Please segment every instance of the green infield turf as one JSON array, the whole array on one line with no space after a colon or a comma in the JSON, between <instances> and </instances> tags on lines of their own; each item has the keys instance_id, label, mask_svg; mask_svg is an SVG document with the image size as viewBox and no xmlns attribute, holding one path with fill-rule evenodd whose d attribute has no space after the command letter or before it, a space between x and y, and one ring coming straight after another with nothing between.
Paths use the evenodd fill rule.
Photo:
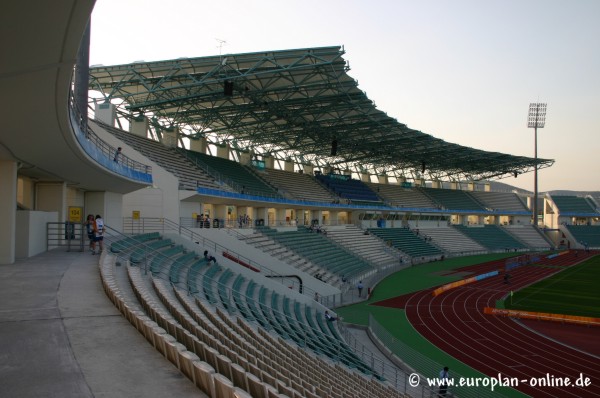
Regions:
<instances>
[{"instance_id":1,"label":"green infield turf","mask_svg":"<svg viewBox=\"0 0 600 398\"><path fill-rule=\"evenodd\" d=\"M512 298L508 296L503 305L509 309L581 316L600 317L600 256L596 256L578 265L569 267L557 274L514 293Z\"/></svg>"}]
</instances>

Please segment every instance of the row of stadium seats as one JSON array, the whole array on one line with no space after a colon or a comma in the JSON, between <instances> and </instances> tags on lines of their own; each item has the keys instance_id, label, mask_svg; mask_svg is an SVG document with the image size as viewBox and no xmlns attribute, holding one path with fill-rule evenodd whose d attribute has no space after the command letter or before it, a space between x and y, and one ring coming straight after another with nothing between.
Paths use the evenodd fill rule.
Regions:
<instances>
[{"instance_id":1,"label":"row of stadium seats","mask_svg":"<svg viewBox=\"0 0 600 398\"><path fill-rule=\"evenodd\" d=\"M470 196L467 192L459 190L438 189L428 188L420 188L424 193L436 203L445 209L462 210L470 210L474 212L482 212L487 210L484 206L479 203L474 197Z\"/></svg>"},{"instance_id":2,"label":"row of stadium seats","mask_svg":"<svg viewBox=\"0 0 600 398\"><path fill-rule=\"evenodd\" d=\"M382 202L378 196L365 184L361 181L349 178L348 176L334 175L329 175L317 174L316 178L330 190L336 194L340 198L349 200L353 203L372 204L382 204Z\"/></svg>"},{"instance_id":3,"label":"row of stadium seats","mask_svg":"<svg viewBox=\"0 0 600 398\"><path fill-rule=\"evenodd\" d=\"M122 141L165 169L179 178L180 184L180 189L193 190L200 186L224 190L231 190L224 186L216 183L213 177L199 169L176 150L168 147L159 142L124 131L95 120L90 125L97 124L110 133L114 135Z\"/></svg>"},{"instance_id":4,"label":"row of stadium seats","mask_svg":"<svg viewBox=\"0 0 600 398\"><path fill-rule=\"evenodd\" d=\"M452 227L444 227L442 228L419 228L420 234L426 237L430 237L434 243L447 253L452 254L482 253L487 251L487 249L479 243Z\"/></svg>"},{"instance_id":5,"label":"row of stadium seats","mask_svg":"<svg viewBox=\"0 0 600 398\"><path fill-rule=\"evenodd\" d=\"M314 178L307 174L294 173L275 169L265 169L264 173L269 181L274 185L279 187L281 191L285 192L287 197L291 199L325 203L332 203L335 199L334 195L328 190L319 184L316 184Z\"/></svg>"},{"instance_id":6,"label":"row of stadium seats","mask_svg":"<svg viewBox=\"0 0 600 398\"><path fill-rule=\"evenodd\" d=\"M258 302L253 290L256 285L254 282L250 283L245 293L240 290L244 284L241 275L236 275L231 269L222 267L217 264L207 265L205 259L198 260L198 255L192 251L186 252L181 250L181 246L166 247L149 253L146 257L152 275L168 279L171 283L190 288L191 293L202 293L205 299L211 304L220 306L231 312L239 312L248 315L247 308L260 308L260 315L255 312L248 320L256 319L265 327L276 330L283 338L289 338L304 346L306 341L306 336L298 335L295 328L290 326L289 306L283 306L284 302L289 304L289 298L285 296L279 304L277 293L271 291L263 286L259 287ZM321 323L323 319L322 314L318 315L308 316L311 311L310 307L301 306L301 312L307 314L305 318L295 318L294 323L300 322L303 330L307 330L314 334L315 326L315 319L320 331L315 335L323 337L321 347L337 344L336 352L327 353L324 349L320 353L339 355L341 350L352 356L345 346L339 346L341 339L331 329L330 325L325 329ZM367 367L359 363L348 364L367 372ZM114 246L123 246L118 242L114 242ZM154 242L145 241L145 245L150 245ZM232 306L232 296L236 306ZM155 242L169 241L164 239ZM132 248L134 252L140 249Z\"/></svg>"},{"instance_id":7,"label":"row of stadium seats","mask_svg":"<svg viewBox=\"0 0 600 398\"><path fill-rule=\"evenodd\" d=\"M600 226L576 225L568 225L567 227L569 231L574 237L578 242L585 244L589 247L600 248Z\"/></svg>"},{"instance_id":8,"label":"row of stadium seats","mask_svg":"<svg viewBox=\"0 0 600 398\"><path fill-rule=\"evenodd\" d=\"M372 235L365 235L365 231L354 225L347 225L341 228L327 228L327 237L342 245L359 257L367 259L380 267L384 267L392 265L396 265L401 254L391 249L380 239Z\"/></svg>"},{"instance_id":9,"label":"row of stadium seats","mask_svg":"<svg viewBox=\"0 0 600 398\"><path fill-rule=\"evenodd\" d=\"M231 381L216 371L217 362L214 355L211 355L210 347L198 343L198 348L202 348L202 358L194 352L190 351L173 336L179 336L182 340L188 337L181 327L163 313L153 312L156 319L152 319L146 313L129 284L119 281L115 274L114 259L109 256L103 256L100 265L100 271L103 287L108 297L124 316L148 341L154 348L191 380L202 391L210 396L217 396L217 392L222 396L252 397L246 391L235 387ZM261 386L263 390L267 387L263 383Z\"/></svg>"},{"instance_id":10,"label":"row of stadium seats","mask_svg":"<svg viewBox=\"0 0 600 398\"><path fill-rule=\"evenodd\" d=\"M271 387L284 394L288 394L288 396L354 396L356 395L346 395L353 391L360 391L356 385L352 386L356 381L360 381L364 385L368 385L374 391L380 391L373 396L388 396L386 394L394 394L389 396L402 396L393 390L379 383L375 383L370 378L358 377L352 371L342 369L338 366L331 369L331 365L326 366L327 370L317 376L322 379L328 374L334 375L335 379L326 379L323 384L314 386L310 391L302 390L302 392L296 388L302 385L298 380L295 385L290 379L290 375L295 373L288 370L286 378L283 372L276 373L272 371L266 372L254 369L245 362L238 357L242 354L230 348L228 353L230 356L224 355L225 349L214 341L229 344L233 339L231 335L222 335L213 330L213 345L212 351L204 347L198 348L200 344L197 340L203 341L205 345L209 343L198 338L198 330L191 331L188 324L189 316L181 316L181 310L174 311L174 308L178 307L173 299L174 295L183 303L187 303L188 306L195 301L196 306L203 308L204 312L208 312L214 315L215 311L224 315L227 319L226 323L235 324L230 317L217 308L202 300L197 299L195 300L184 291L175 290L171 289L170 283L160 277L162 274L153 277L153 283L160 299L155 298L156 294L148 288L148 282L143 280L144 278L139 267L127 267L131 280L131 284L136 288L136 293L146 312L151 318L159 320L160 324L167 330L174 333L178 341L194 351L199 358L203 358L219 372L226 376L229 381L233 381L234 386L249 391L250 375L254 375L254 382L258 381L262 383L258 388L264 392ZM303 318L299 316L303 314L301 303L291 301L288 297L282 296L272 291L269 299L268 292L264 296L263 300L266 304L260 305L263 316L265 316L265 308L278 307L282 311L273 311L271 308L271 318L270 322L278 322L280 326L288 322L288 331L295 330L311 330L307 324L302 324ZM229 274L226 270L222 271L222 275L228 274L230 275L227 279L238 281L233 283L236 287L233 292L237 291L238 293L227 294L225 289L217 288L220 301L227 301L232 296L235 303L237 301L242 302L238 299L244 296L241 292L244 284L243 277L238 276L233 279L233 274L229 269ZM299 350L299 343L296 348L283 341L275 343L271 342L273 344L282 345L287 351L291 350L294 354L290 360L297 364L299 354L311 361L310 368L317 369L327 363L318 358L308 355L303 350ZM335 328L331 329L331 325L323 321L316 321L323 323L322 327L329 329L332 334L327 343L322 343L324 347L331 345L339 351L340 347L338 337L333 335ZM238 323L244 327L236 327L238 332L241 330L255 330L251 326L242 321L238 317ZM252 303L257 304L253 301L249 301L246 296L245 310L241 309L238 303L234 304L240 312L251 312L246 308ZM268 336L268 340L274 340L273 336L260 328L258 330L261 335ZM346 383L350 388L346 391L340 388L338 381L343 381L342 386ZM185 325L182 331L178 326L173 326L173 319L178 321L180 325ZM162 272L167 275L173 275L172 269L167 269ZM252 391L252 396L268 396L265 394L260 394L256 391ZM257 347L256 342L245 346L243 352L249 347ZM351 351L347 351L347 363L352 359ZM256 358L261 358L253 352L250 356L246 355L243 357ZM189 376L193 374L193 370L181 370ZM357 366L364 374L370 375L367 368L361 369ZM164 309L158 303L161 302L168 308L167 315ZM310 380L318 375L312 375L310 379L303 384L305 384L315 383ZM265 347L266 352L273 352L273 347ZM240 361L241 365L232 362L231 357ZM212 330L206 325L202 325L202 330ZM335 387L339 393L330 391L331 386ZM230 365L224 365L227 361L222 356L229 358ZM177 260L173 259L171 267L176 266ZM295 386L297 391L292 395L289 394ZM176 274L185 274L186 270L180 270ZM316 345L318 340L311 340L311 343ZM219 380L219 385L224 385L223 380ZM195 362L195 359L192 353L186 355L188 358L191 354ZM198 316L191 315L195 320ZM343 372L342 377L340 380L340 372ZM171 355L172 359L177 359L175 356ZM218 286L225 286L225 282ZM197 355L200 351L203 356ZM338 346L333 344L338 341ZM315 366L315 360L319 366ZM216 349L218 354L214 355ZM213 264L212 268L217 268ZM277 353L279 358L281 353ZM302 370L306 373L306 368ZM271 379L266 375L271 375ZM275 366L272 362L271 367ZM217 328L223 328L222 325ZM218 278L222 281L225 279ZM245 369L242 365L246 365ZM210 343L211 340L206 340ZM221 357L219 360L219 353Z\"/></svg>"},{"instance_id":11,"label":"row of stadium seats","mask_svg":"<svg viewBox=\"0 0 600 398\"><path fill-rule=\"evenodd\" d=\"M595 205L587 198L572 196L560 196L552 196L552 200L558 209L560 213L578 213L582 214L597 213Z\"/></svg>"},{"instance_id":12,"label":"row of stadium seats","mask_svg":"<svg viewBox=\"0 0 600 398\"><path fill-rule=\"evenodd\" d=\"M462 225L454 225L453 227L491 251L512 250L519 250L526 249L525 245L519 241L499 226L493 225L486 225L475 227L470 227Z\"/></svg>"},{"instance_id":13,"label":"row of stadium seats","mask_svg":"<svg viewBox=\"0 0 600 398\"><path fill-rule=\"evenodd\" d=\"M353 254L341 246L336 244L321 233L311 233L309 229L302 226L295 231L278 232L274 229L267 227L261 227L257 230L300 256L308 259L313 263L321 267L326 273L337 276L340 279L344 277L349 279L355 277L360 277L374 270L374 266L369 262Z\"/></svg>"},{"instance_id":14,"label":"row of stadium seats","mask_svg":"<svg viewBox=\"0 0 600 398\"><path fill-rule=\"evenodd\" d=\"M438 256L443 253L440 249L426 241L423 236L419 236L414 232L407 228L369 228L368 232L378 237L409 256L417 258L424 257Z\"/></svg>"},{"instance_id":15,"label":"row of stadium seats","mask_svg":"<svg viewBox=\"0 0 600 398\"><path fill-rule=\"evenodd\" d=\"M216 156L212 156L189 150L181 150L188 157L204 165L209 167L209 170L214 170L224 177L225 182L230 181L236 186L241 193L258 196L271 197L280 197L278 192L257 177L247 168L236 162L221 158Z\"/></svg>"}]
</instances>

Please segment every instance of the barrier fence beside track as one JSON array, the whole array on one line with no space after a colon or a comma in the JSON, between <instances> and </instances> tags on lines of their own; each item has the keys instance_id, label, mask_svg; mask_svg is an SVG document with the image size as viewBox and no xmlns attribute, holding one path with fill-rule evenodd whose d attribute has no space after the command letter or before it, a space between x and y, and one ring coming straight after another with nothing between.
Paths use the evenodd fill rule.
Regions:
<instances>
[{"instance_id":1,"label":"barrier fence beside track","mask_svg":"<svg viewBox=\"0 0 600 398\"><path fill-rule=\"evenodd\" d=\"M570 323L591 326L600 326L600 318L561 314L547 313L519 310L484 307L483 314L503 316L522 319L546 320L564 323Z\"/></svg>"},{"instance_id":2,"label":"barrier fence beside track","mask_svg":"<svg viewBox=\"0 0 600 398\"><path fill-rule=\"evenodd\" d=\"M410 369L413 373L409 374L406 372L403 376L409 379L413 374L418 374L421 381L415 393L414 389L405 392L416 398L434 397L438 397L437 389L429 387L426 382L427 378L434 378L438 377L440 370L445 366L431 359L395 337L379 323L375 319L372 315L369 315L369 327L371 331L386 348ZM505 396L497 391L491 391L489 387L459 387L457 386L450 389L448 396L452 396L468 398L483 398L502 397ZM451 368L450 375L455 380L468 379Z\"/></svg>"}]
</instances>

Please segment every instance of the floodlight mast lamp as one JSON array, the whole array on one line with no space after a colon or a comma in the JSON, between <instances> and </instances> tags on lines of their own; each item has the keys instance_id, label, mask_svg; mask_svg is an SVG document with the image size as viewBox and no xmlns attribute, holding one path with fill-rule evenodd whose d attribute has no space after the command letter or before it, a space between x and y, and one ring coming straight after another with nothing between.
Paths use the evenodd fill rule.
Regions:
<instances>
[{"instance_id":1,"label":"floodlight mast lamp","mask_svg":"<svg viewBox=\"0 0 600 398\"><path fill-rule=\"evenodd\" d=\"M538 175L537 152L537 129L545 127L545 121L547 105L546 103L530 103L528 121L528 128L534 128L534 156L535 160L534 169L534 189L533 212L532 222L537 228L538 224Z\"/></svg>"}]
</instances>

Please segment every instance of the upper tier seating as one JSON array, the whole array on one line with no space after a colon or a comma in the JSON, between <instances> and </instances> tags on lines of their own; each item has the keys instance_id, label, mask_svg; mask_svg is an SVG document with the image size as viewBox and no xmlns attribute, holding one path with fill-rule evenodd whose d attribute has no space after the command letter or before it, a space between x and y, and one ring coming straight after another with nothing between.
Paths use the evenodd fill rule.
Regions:
<instances>
[{"instance_id":1,"label":"upper tier seating","mask_svg":"<svg viewBox=\"0 0 600 398\"><path fill-rule=\"evenodd\" d=\"M168 147L159 142L124 131L99 122L90 120L90 127L96 124L121 140L174 175L179 178L180 189L187 190L196 190L198 186L202 186L212 188L231 191L230 188L219 184L210 176L199 169L176 150Z\"/></svg>"},{"instance_id":2,"label":"upper tier seating","mask_svg":"<svg viewBox=\"0 0 600 398\"><path fill-rule=\"evenodd\" d=\"M434 256L442 254L441 250L425 241L422 236L419 236L414 232L407 228L368 228L369 233L374 234L385 242L391 242L392 245L404 253L411 257L423 257Z\"/></svg>"},{"instance_id":3,"label":"upper tier seating","mask_svg":"<svg viewBox=\"0 0 600 398\"><path fill-rule=\"evenodd\" d=\"M471 210L476 212L485 211L487 210L465 191L445 189L421 188L423 192L442 207L442 208L452 210Z\"/></svg>"},{"instance_id":4,"label":"upper tier seating","mask_svg":"<svg viewBox=\"0 0 600 398\"><path fill-rule=\"evenodd\" d=\"M566 225L568 229L578 242L585 244L586 242L588 245L588 247L600 248L600 226L576 225Z\"/></svg>"},{"instance_id":5,"label":"upper tier seating","mask_svg":"<svg viewBox=\"0 0 600 398\"><path fill-rule=\"evenodd\" d=\"M488 249L493 251L504 250L523 249L525 248L524 244L519 241L499 226L493 225L471 226L455 225L452 227L456 228L464 234Z\"/></svg>"},{"instance_id":6,"label":"upper tier seating","mask_svg":"<svg viewBox=\"0 0 600 398\"><path fill-rule=\"evenodd\" d=\"M387 202L393 206L400 207L431 209L435 209L439 206L435 203L419 190L411 188L404 188L399 185L372 183L368 181L367 185Z\"/></svg>"},{"instance_id":7,"label":"upper tier seating","mask_svg":"<svg viewBox=\"0 0 600 398\"><path fill-rule=\"evenodd\" d=\"M380 198L366 184L361 181L353 179L348 176L336 174L329 174L327 175L317 174L316 178L328 188L342 199L346 199L356 204L373 204L378 205L382 204Z\"/></svg>"},{"instance_id":8,"label":"upper tier seating","mask_svg":"<svg viewBox=\"0 0 600 398\"><path fill-rule=\"evenodd\" d=\"M468 193L475 197L479 202L483 204L491 210L510 211L514 211L527 212L528 210L524 203L519 198L515 193L505 192L492 192L474 191Z\"/></svg>"},{"instance_id":9,"label":"upper tier seating","mask_svg":"<svg viewBox=\"0 0 600 398\"><path fill-rule=\"evenodd\" d=\"M587 198L572 196L551 196L552 200L559 210L560 214L569 213L597 213L594 206Z\"/></svg>"},{"instance_id":10,"label":"upper tier seating","mask_svg":"<svg viewBox=\"0 0 600 398\"><path fill-rule=\"evenodd\" d=\"M198 162L203 166L207 166L208 173L218 173L218 175L212 175L218 180L222 180L237 191L244 194L269 197L281 197L275 189L259 178L247 168L237 162L230 160L193 151L185 150L180 150L185 152L186 156Z\"/></svg>"},{"instance_id":11,"label":"upper tier seating","mask_svg":"<svg viewBox=\"0 0 600 398\"><path fill-rule=\"evenodd\" d=\"M423 228L419 228L420 234L426 237L430 237L434 243L448 253L459 253L482 252L487 251L487 249L472 239L466 236L456 229L449 227L445 227Z\"/></svg>"},{"instance_id":12,"label":"upper tier seating","mask_svg":"<svg viewBox=\"0 0 600 398\"><path fill-rule=\"evenodd\" d=\"M317 202L330 203L334 201L335 197L326 189L315 181L313 177L307 174L294 173L280 170L265 168L264 172L268 181L279 188L281 193L285 196L288 196L292 199Z\"/></svg>"}]
</instances>

